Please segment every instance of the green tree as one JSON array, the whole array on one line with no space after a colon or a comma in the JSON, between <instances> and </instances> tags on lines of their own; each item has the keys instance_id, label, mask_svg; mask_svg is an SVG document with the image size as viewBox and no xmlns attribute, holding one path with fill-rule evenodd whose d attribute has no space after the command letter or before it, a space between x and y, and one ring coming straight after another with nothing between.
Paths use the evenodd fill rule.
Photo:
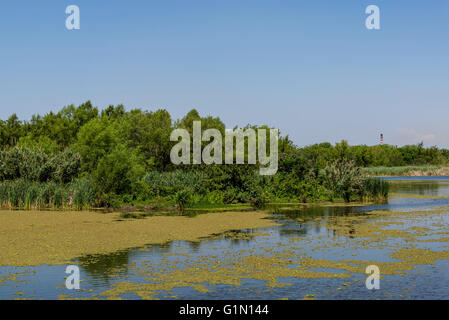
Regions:
<instances>
[{"instance_id":1,"label":"green tree","mask_svg":"<svg viewBox=\"0 0 449 320\"><path fill-rule=\"evenodd\" d=\"M82 160L82 171L84 172L91 173L97 169L98 162L116 148L120 141L119 131L115 122L106 118L95 118L83 126L80 130L77 136L77 141L75 145L75 150L81 154Z\"/></svg>"},{"instance_id":2,"label":"green tree","mask_svg":"<svg viewBox=\"0 0 449 320\"><path fill-rule=\"evenodd\" d=\"M143 176L145 172L143 160L135 150L129 149L119 143L114 149L99 160L97 167L93 175L98 189L105 194L111 193L120 194L131 194L133 183Z\"/></svg>"}]
</instances>

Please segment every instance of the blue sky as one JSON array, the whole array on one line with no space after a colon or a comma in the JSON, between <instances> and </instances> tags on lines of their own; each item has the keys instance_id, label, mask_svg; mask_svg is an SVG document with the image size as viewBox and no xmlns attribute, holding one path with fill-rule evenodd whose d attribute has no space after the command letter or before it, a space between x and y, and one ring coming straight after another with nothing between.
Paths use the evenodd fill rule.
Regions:
<instances>
[{"instance_id":1,"label":"blue sky","mask_svg":"<svg viewBox=\"0 0 449 320\"><path fill-rule=\"evenodd\" d=\"M129 109L137 107L150 110L165 108L177 119L193 107L205 115L219 116L228 126L251 124L267 124L278 128L300 146L323 141L335 142L345 138L352 144L377 144L380 132L384 133L386 143L399 145L424 141L426 145L449 146L449 2L416 0L362 1L351 0L305 1L226 0L152 1L60 0L20 1L4 0L0 4L0 118L4 119L14 112L22 119L28 119L35 113L43 114L69 104L79 104L89 99L98 107L122 103ZM78 5L81 12L81 29L69 31L65 27L65 7L72 4ZM372 4L380 6L381 30L365 29L365 8Z\"/></svg>"}]
</instances>

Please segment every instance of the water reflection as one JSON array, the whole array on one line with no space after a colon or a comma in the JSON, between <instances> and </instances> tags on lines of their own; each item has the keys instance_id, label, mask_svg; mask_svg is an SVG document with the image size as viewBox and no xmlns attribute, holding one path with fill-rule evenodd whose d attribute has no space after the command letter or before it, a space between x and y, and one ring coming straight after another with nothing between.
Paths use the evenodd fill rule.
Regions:
<instances>
[{"instance_id":1,"label":"water reflection","mask_svg":"<svg viewBox=\"0 0 449 320\"><path fill-rule=\"evenodd\" d=\"M109 254L97 255L91 255L80 257L77 261L82 271L94 279L101 282L104 285L109 285L111 280L110 277L112 274L116 274L123 275L127 273L129 264L133 255L133 251L127 250Z\"/></svg>"},{"instance_id":2,"label":"water reflection","mask_svg":"<svg viewBox=\"0 0 449 320\"><path fill-rule=\"evenodd\" d=\"M191 251L195 253L199 252L199 251L201 247L201 242L197 241L186 241L186 242L191 250Z\"/></svg>"},{"instance_id":3,"label":"water reflection","mask_svg":"<svg viewBox=\"0 0 449 320\"><path fill-rule=\"evenodd\" d=\"M392 182L390 187L392 193L410 194L415 194L425 196L449 196L449 182L427 181L417 181L413 182L407 181L402 181L400 182Z\"/></svg>"}]
</instances>

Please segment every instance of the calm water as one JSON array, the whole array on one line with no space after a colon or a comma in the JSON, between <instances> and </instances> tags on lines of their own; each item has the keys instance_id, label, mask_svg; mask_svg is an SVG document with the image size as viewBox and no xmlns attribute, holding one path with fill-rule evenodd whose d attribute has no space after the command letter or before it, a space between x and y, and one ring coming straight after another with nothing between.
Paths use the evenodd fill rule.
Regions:
<instances>
[{"instance_id":1,"label":"calm water","mask_svg":"<svg viewBox=\"0 0 449 320\"><path fill-rule=\"evenodd\" d=\"M252 230L240 230L232 234L217 235L198 242L175 241L164 245L150 245L143 248L135 248L108 255L82 257L73 262L81 268L81 290L76 291L65 289L65 265L56 266L16 267L0 267L0 279L4 279L0 284L0 299L24 298L39 299L56 299L62 295L70 294L69 298L107 298L101 294L114 287L117 283L148 284L159 281L147 273L149 269L172 280L187 270L206 261L224 261L232 274L236 274L234 262L238 264L241 258L264 255L268 250L276 252L294 252L298 256L335 261L347 259L388 262L395 261L390 256L393 249L412 245L418 248L427 248L435 251L447 250L448 242L427 242L407 243L404 239L392 237L373 243L364 243L357 234L348 237L339 235L327 226L342 217L363 217L362 223L378 223L383 219L365 213L375 210L388 210L394 212L420 211L448 207L447 212L413 220L413 215L398 219L397 224L386 228L433 227L436 218L440 224L439 230L449 231L449 177L425 178L421 180L406 178L392 178L392 192L395 196L390 198L388 203L362 207L350 206L296 208L287 210L276 208L271 209L273 217L281 226ZM366 275L362 273L351 273L349 278L326 278L282 277L278 282L287 285L275 287L267 285L267 280L251 278L251 274L239 276L240 285L230 284L219 279L213 284L209 282L199 282L206 290L184 284L160 290L151 297L161 299L300 299L307 295L320 299L449 299L449 260L440 259L434 264L418 265L412 270L403 275L383 275L380 290L367 290L365 285ZM139 299L138 291L132 290L119 296L126 299ZM348 271L322 267L313 270L339 273ZM288 267L295 268L295 255ZM427 196L448 198L425 198Z\"/></svg>"}]
</instances>

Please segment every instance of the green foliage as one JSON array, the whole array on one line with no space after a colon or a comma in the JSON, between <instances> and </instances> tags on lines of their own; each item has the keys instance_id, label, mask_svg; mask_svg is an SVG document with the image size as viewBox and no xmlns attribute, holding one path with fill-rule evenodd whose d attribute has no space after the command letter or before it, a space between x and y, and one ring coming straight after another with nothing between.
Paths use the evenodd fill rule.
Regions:
<instances>
[{"instance_id":1,"label":"green foliage","mask_svg":"<svg viewBox=\"0 0 449 320\"><path fill-rule=\"evenodd\" d=\"M250 198L250 202L251 206L255 209L264 209L269 201L269 197L267 193L264 191L260 189L256 189L252 196Z\"/></svg>"},{"instance_id":2,"label":"green foliage","mask_svg":"<svg viewBox=\"0 0 449 320\"><path fill-rule=\"evenodd\" d=\"M208 192L206 198L206 202L210 204L223 204L224 202L224 195L222 191L218 190L215 190Z\"/></svg>"},{"instance_id":3,"label":"green foliage","mask_svg":"<svg viewBox=\"0 0 449 320\"><path fill-rule=\"evenodd\" d=\"M83 208L92 206L96 199L96 191L93 182L86 178L82 178L76 180L70 184L70 189L71 193L69 203L78 209L82 209Z\"/></svg>"},{"instance_id":4,"label":"green foliage","mask_svg":"<svg viewBox=\"0 0 449 320\"><path fill-rule=\"evenodd\" d=\"M69 182L79 174L81 162L80 155L74 152L70 149L66 149L60 152L54 153L50 155L40 150L32 150L27 148L15 147L6 151L0 151L0 180L6 180L23 179L35 182L57 181L55 182L65 183Z\"/></svg>"},{"instance_id":5,"label":"green foliage","mask_svg":"<svg viewBox=\"0 0 449 320\"><path fill-rule=\"evenodd\" d=\"M69 184L65 184L53 182L33 182L23 179L16 179L16 180L0 182L0 206L6 208L41 209L56 208L77 209L90 208L95 199L95 192L93 188L93 184L87 179L81 179Z\"/></svg>"},{"instance_id":6,"label":"green foliage","mask_svg":"<svg viewBox=\"0 0 449 320\"><path fill-rule=\"evenodd\" d=\"M335 161L327 166L326 171L325 185L326 185L328 189L332 191L336 197L341 197L347 202L351 201L351 196L356 194L360 194L362 187L363 177L360 172L360 168L356 166L354 160L349 160L343 157Z\"/></svg>"},{"instance_id":7,"label":"green foliage","mask_svg":"<svg viewBox=\"0 0 449 320\"><path fill-rule=\"evenodd\" d=\"M72 149L65 149L65 150L54 154L49 160L49 165L51 169L51 174L53 178L49 179L62 183L67 183L71 181L78 176L81 166L81 158L79 154L74 152Z\"/></svg>"},{"instance_id":8,"label":"green foliage","mask_svg":"<svg viewBox=\"0 0 449 320\"><path fill-rule=\"evenodd\" d=\"M77 141L75 144L75 149L81 154L82 160L82 171L85 172L91 173L97 169L98 163L101 159L109 154L116 146L119 142L119 137L118 130L115 123L107 118L95 118L82 127L78 132Z\"/></svg>"},{"instance_id":9,"label":"green foliage","mask_svg":"<svg viewBox=\"0 0 449 320\"><path fill-rule=\"evenodd\" d=\"M356 165L362 167L371 167L382 166L391 167L396 166L426 165L446 165L449 161L449 151L446 149L439 149L435 147L424 148L422 143L415 145L408 145L400 147L389 145L380 145L368 146L364 145L350 146L344 141L333 146L328 143L315 144L310 146L305 147L299 150L299 153L307 160L321 168L325 168L327 163L342 157L355 161Z\"/></svg>"},{"instance_id":10,"label":"green foliage","mask_svg":"<svg viewBox=\"0 0 449 320\"><path fill-rule=\"evenodd\" d=\"M185 209L190 205L191 205L192 198L192 194L190 190L188 189L183 189L176 192L174 199L177 206L181 212L185 212Z\"/></svg>"},{"instance_id":11,"label":"green foliage","mask_svg":"<svg viewBox=\"0 0 449 320\"><path fill-rule=\"evenodd\" d=\"M16 114L12 114L6 121L0 120L0 145L4 148L14 147L18 142L21 137L24 136L25 132L24 124L19 120Z\"/></svg>"},{"instance_id":12,"label":"green foliage","mask_svg":"<svg viewBox=\"0 0 449 320\"><path fill-rule=\"evenodd\" d=\"M205 194L205 189L204 184L206 181L206 174L200 171L188 171L177 170L170 172L163 172L153 171L146 174L142 179L147 185L150 191L151 196L160 196L165 197L176 194L177 192L188 188L192 190L193 193Z\"/></svg>"},{"instance_id":13,"label":"green foliage","mask_svg":"<svg viewBox=\"0 0 449 320\"><path fill-rule=\"evenodd\" d=\"M6 120L0 120L0 203L5 207L70 208L83 208L95 205L116 207L137 202L173 204L187 198L187 203L223 204L250 203L255 207L262 207L266 201L290 201L309 202L340 199L347 201L359 198L366 199L384 199L388 193L388 186L383 182L366 180L358 167L364 167L364 175L376 171L375 166L389 166L393 172L399 172L406 165L442 166L449 163L449 150L434 147L426 148L422 144L399 147L389 145L361 146L350 146L345 140L334 145L326 142L299 148L287 136L279 138L279 170L276 175L265 177L258 174L259 165L215 165L175 166L170 162L170 150L174 143L169 139L173 128L183 128L192 134L193 120L201 121L202 129L216 128L224 135L226 125L217 117L209 116L203 117L195 110L190 110L181 120L174 121L166 110L146 111L139 109L126 110L123 105L110 106L100 112L89 101L77 107L71 105L42 116L36 114L28 121L22 121L14 114ZM244 128L269 128L248 125ZM186 191L191 195L186 198Z\"/></svg>"},{"instance_id":14,"label":"green foliage","mask_svg":"<svg viewBox=\"0 0 449 320\"><path fill-rule=\"evenodd\" d=\"M58 152L60 148L56 142L56 141L52 140L48 137L46 136L42 136L34 137L31 135L26 135L28 136L21 137L17 145L18 147L25 148L33 150L39 150L43 151L47 154L50 154Z\"/></svg>"},{"instance_id":15,"label":"green foliage","mask_svg":"<svg viewBox=\"0 0 449 320\"><path fill-rule=\"evenodd\" d=\"M362 191L363 189L362 195L361 193L362 198L367 198L373 200L386 200L388 197L389 190L389 186L390 186L388 182L380 179L373 178L363 179L363 186Z\"/></svg>"},{"instance_id":16,"label":"green foliage","mask_svg":"<svg viewBox=\"0 0 449 320\"><path fill-rule=\"evenodd\" d=\"M405 176L414 171L426 173L426 175L433 172L436 172L441 169L446 170L443 166L439 165L423 165L419 166L410 166L388 167L373 167L361 168L361 172L365 175L372 176Z\"/></svg>"},{"instance_id":17,"label":"green foliage","mask_svg":"<svg viewBox=\"0 0 449 320\"><path fill-rule=\"evenodd\" d=\"M139 109L134 109L124 116L118 128L119 134L122 138L123 142L128 148L138 150L141 155L146 161L146 170L151 170L156 167L162 170L170 163L170 151L172 143L170 140L170 134L172 130L172 122L170 114L165 110L158 110L154 112L143 112Z\"/></svg>"},{"instance_id":18,"label":"green foliage","mask_svg":"<svg viewBox=\"0 0 449 320\"><path fill-rule=\"evenodd\" d=\"M100 192L104 193L127 194L132 190L132 184L145 173L143 161L135 150L128 149L121 145L117 145L116 148L99 160L97 167L93 174L94 179L97 187Z\"/></svg>"}]
</instances>

